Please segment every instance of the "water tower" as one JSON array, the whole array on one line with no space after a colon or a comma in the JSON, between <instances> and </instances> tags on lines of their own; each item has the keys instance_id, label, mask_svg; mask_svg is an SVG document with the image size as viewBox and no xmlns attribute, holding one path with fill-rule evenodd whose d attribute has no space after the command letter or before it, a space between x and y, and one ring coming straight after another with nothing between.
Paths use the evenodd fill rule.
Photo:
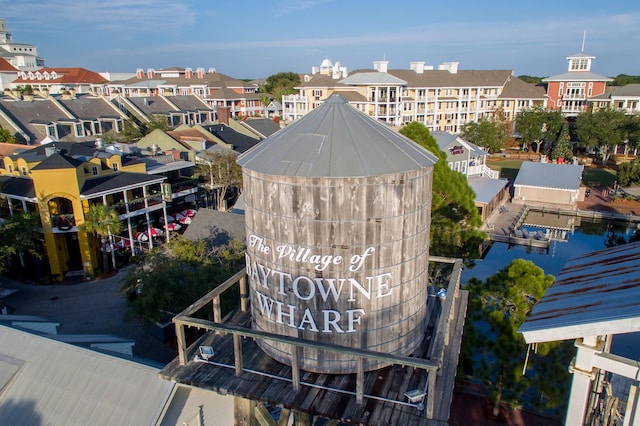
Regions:
<instances>
[{"instance_id":1,"label":"water tower","mask_svg":"<svg viewBox=\"0 0 640 426\"><path fill-rule=\"evenodd\" d=\"M257 330L319 342L398 355L410 355L420 344L426 328L429 239L433 167L437 158L410 140L351 106L341 96L333 95L322 105L239 157L238 163L243 167L243 177L247 244L246 271L249 281L253 326ZM309 371L334 374L355 372L355 357L306 347L300 359L300 368ZM290 346L265 340L258 343L264 352L282 363L291 364ZM371 370L384 366L384 362L367 360L363 368Z\"/></svg>"}]
</instances>

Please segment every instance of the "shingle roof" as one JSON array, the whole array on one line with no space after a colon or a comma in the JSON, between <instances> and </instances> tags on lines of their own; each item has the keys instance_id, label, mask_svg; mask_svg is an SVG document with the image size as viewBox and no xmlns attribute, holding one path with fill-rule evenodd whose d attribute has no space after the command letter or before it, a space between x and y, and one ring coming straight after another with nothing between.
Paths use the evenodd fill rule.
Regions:
<instances>
[{"instance_id":1,"label":"shingle roof","mask_svg":"<svg viewBox=\"0 0 640 426\"><path fill-rule=\"evenodd\" d=\"M50 74L54 72L57 74L57 78L37 80L19 78L12 83L17 84L29 84L37 81L40 84L92 84L90 83L98 84L106 81L104 77L97 73L83 68L76 67L74 68L44 68L37 70L43 75L46 71Z\"/></svg>"},{"instance_id":2,"label":"shingle roof","mask_svg":"<svg viewBox=\"0 0 640 426\"><path fill-rule=\"evenodd\" d=\"M468 177L468 183L475 193L475 201L481 203L487 204L491 202L498 193L508 184L508 180L504 179L493 179L483 176Z\"/></svg>"},{"instance_id":3,"label":"shingle roof","mask_svg":"<svg viewBox=\"0 0 640 426\"><path fill-rule=\"evenodd\" d=\"M237 214L208 209L200 208L192 219L191 223L183 234L185 238L192 241L205 240L209 240L216 244L227 244L232 240L237 240L244 241L246 233L244 216Z\"/></svg>"},{"instance_id":4,"label":"shingle roof","mask_svg":"<svg viewBox=\"0 0 640 426\"><path fill-rule=\"evenodd\" d=\"M22 198L27 199L35 199L36 197L33 180L28 178L9 176L0 176L0 193Z\"/></svg>"},{"instance_id":5,"label":"shingle roof","mask_svg":"<svg viewBox=\"0 0 640 426\"><path fill-rule=\"evenodd\" d=\"M253 131L257 133L264 138L268 137L280 130L280 126L271 119L263 118L262 119L258 118L259 119L249 119L240 121L241 124L248 127Z\"/></svg>"},{"instance_id":6,"label":"shingle roof","mask_svg":"<svg viewBox=\"0 0 640 426\"><path fill-rule=\"evenodd\" d=\"M338 95L332 95L320 106L239 157L238 161L240 165L249 169L268 174L307 177L353 177L376 176L431 167L437 160L432 154L412 141L354 108Z\"/></svg>"},{"instance_id":7,"label":"shingle roof","mask_svg":"<svg viewBox=\"0 0 640 426\"><path fill-rule=\"evenodd\" d=\"M0 57L0 72L10 72L17 73L18 70L12 65L7 61L4 58Z\"/></svg>"},{"instance_id":8,"label":"shingle roof","mask_svg":"<svg viewBox=\"0 0 640 426\"><path fill-rule=\"evenodd\" d=\"M226 143L233 146L233 150L239 153L243 153L250 149L260 142L258 139L248 136L236 131L230 127L224 124L217 124L208 127L209 131L215 136Z\"/></svg>"},{"instance_id":9,"label":"shingle roof","mask_svg":"<svg viewBox=\"0 0 640 426\"><path fill-rule=\"evenodd\" d=\"M44 159L38 164L31 169L34 170L50 170L71 169L75 169L84 163L82 160L75 159L72 157L56 153L49 156Z\"/></svg>"},{"instance_id":10,"label":"shingle roof","mask_svg":"<svg viewBox=\"0 0 640 426\"><path fill-rule=\"evenodd\" d=\"M613 79L602 75L590 72L584 71L572 71L552 76L542 79L543 82L555 82L578 81L613 81Z\"/></svg>"},{"instance_id":11,"label":"shingle roof","mask_svg":"<svg viewBox=\"0 0 640 426\"><path fill-rule=\"evenodd\" d=\"M500 94L499 98L504 99L546 99L546 91L545 86L528 83L512 75L505 84Z\"/></svg>"},{"instance_id":12,"label":"shingle roof","mask_svg":"<svg viewBox=\"0 0 640 426\"><path fill-rule=\"evenodd\" d=\"M579 190L583 169L582 165L559 164L530 162L523 162L514 182L514 186L527 186L543 188L570 190Z\"/></svg>"},{"instance_id":13,"label":"shingle roof","mask_svg":"<svg viewBox=\"0 0 640 426\"><path fill-rule=\"evenodd\" d=\"M166 178L162 176L154 176L142 173L118 172L117 173L86 180L81 190L81 197L91 197L105 193L110 193L116 190L121 190L130 187L139 187L145 184L159 183L163 182Z\"/></svg>"}]
</instances>

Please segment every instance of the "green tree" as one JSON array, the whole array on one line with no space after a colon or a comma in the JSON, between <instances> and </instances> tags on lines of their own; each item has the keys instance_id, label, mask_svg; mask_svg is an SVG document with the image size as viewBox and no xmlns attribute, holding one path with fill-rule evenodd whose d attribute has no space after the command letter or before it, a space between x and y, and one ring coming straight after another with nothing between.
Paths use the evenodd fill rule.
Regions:
<instances>
[{"instance_id":1,"label":"green tree","mask_svg":"<svg viewBox=\"0 0 640 426\"><path fill-rule=\"evenodd\" d=\"M461 136L464 139L486 149L489 153L497 152L505 147L509 140L509 134L506 122L497 118L491 118L483 117L477 122L472 121L467 123L462 127Z\"/></svg>"},{"instance_id":2,"label":"green tree","mask_svg":"<svg viewBox=\"0 0 640 426\"><path fill-rule=\"evenodd\" d=\"M115 254L112 242L112 236L120 233L123 229L123 225L116 210L112 206L108 206L103 204L92 204L85 214L84 223L78 227L84 232L96 234L100 238L101 246L100 248L103 256L103 269L104 273L109 272L109 264L108 253L111 253L113 269L116 269Z\"/></svg>"},{"instance_id":3,"label":"green tree","mask_svg":"<svg viewBox=\"0 0 640 426\"><path fill-rule=\"evenodd\" d=\"M231 150L219 152L203 152L198 167L201 178L207 180L206 188L214 193L216 206L216 210L226 210L227 193L232 189L241 189L242 185L242 169L237 163L237 154Z\"/></svg>"},{"instance_id":4,"label":"green tree","mask_svg":"<svg viewBox=\"0 0 640 426\"><path fill-rule=\"evenodd\" d=\"M473 353L473 359L466 358L465 362L473 366L472 373L486 382L490 391L489 395L494 404L494 415L502 402L516 406L520 405L523 393L532 385L544 390L547 406L556 406L563 402L562 393L556 394L554 389L560 388L565 389L568 382L568 375L560 357L553 356L545 361L542 356L550 354L555 345L541 345L538 352L541 358L538 362L538 366L530 365L536 373L531 378L523 375L524 360L527 350L527 346L518 330L535 304L552 284L554 280L553 276L544 274L543 270L530 261L518 258L483 282L472 277L466 285L469 292L469 302L463 340L463 352L467 357ZM548 373L555 375L550 377Z\"/></svg>"},{"instance_id":5,"label":"green tree","mask_svg":"<svg viewBox=\"0 0 640 426\"><path fill-rule=\"evenodd\" d=\"M559 110L547 110L538 105L532 108L526 109L518 113L515 122L515 129L520 134L523 144L527 145L536 143L536 152L540 154L540 149L543 139L552 142L556 140L563 126L566 121Z\"/></svg>"},{"instance_id":6,"label":"green tree","mask_svg":"<svg viewBox=\"0 0 640 426\"><path fill-rule=\"evenodd\" d=\"M143 134L139 126L136 125L131 119L124 121L124 125L122 130L117 134L114 130L110 131L104 135L105 142L110 143L115 142L131 144L137 142L142 138Z\"/></svg>"},{"instance_id":7,"label":"green tree","mask_svg":"<svg viewBox=\"0 0 640 426\"><path fill-rule=\"evenodd\" d=\"M627 186L631 185L635 183L640 183L640 164L637 159L630 162L626 162L619 165L617 173L617 177L618 183L622 186Z\"/></svg>"},{"instance_id":8,"label":"green tree","mask_svg":"<svg viewBox=\"0 0 640 426\"><path fill-rule=\"evenodd\" d=\"M626 139L625 125L628 119L623 111L608 108L599 109L595 112L590 111L586 111L578 115L575 122L575 132L578 138L578 142L581 147L590 148L598 148L602 159L602 163L606 164L610 156L611 149L617 145L622 144Z\"/></svg>"},{"instance_id":9,"label":"green tree","mask_svg":"<svg viewBox=\"0 0 640 426\"><path fill-rule=\"evenodd\" d=\"M18 143L18 141L16 137L11 132L6 129L2 128L0 128L0 142L5 143L9 143L14 144Z\"/></svg>"},{"instance_id":10,"label":"green tree","mask_svg":"<svg viewBox=\"0 0 640 426\"><path fill-rule=\"evenodd\" d=\"M519 78L519 79L528 83L537 84L543 83L542 82L543 77L539 77L526 75L521 75L517 77Z\"/></svg>"},{"instance_id":11,"label":"green tree","mask_svg":"<svg viewBox=\"0 0 640 426\"><path fill-rule=\"evenodd\" d=\"M475 258L479 255L478 248L486 236L479 228L482 222L475 204L475 194L468 184L465 176L450 169L448 165L446 154L439 149L436 141L425 126L417 122L412 122L402 128L399 132L439 157L434 167L432 189L433 195L430 233L431 237L430 253L434 255L467 258Z\"/></svg>"},{"instance_id":12,"label":"green tree","mask_svg":"<svg viewBox=\"0 0 640 426\"><path fill-rule=\"evenodd\" d=\"M639 84L640 82L640 76L638 75L633 75L619 74L618 76L614 77L613 81L609 83L608 84L612 86L624 86L628 84Z\"/></svg>"},{"instance_id":13,"label":"green tree","mask_svg":"<svg viewBox=\"0 0 640 426\"><path fill-rule=\"evenodd\" d=\"M629 149L638 149L640 146L640 113L627 114L623 127L624 137L626 141L625 146L625 150L624 155L627 155Z\"/></svg>"},{"instance_id":14,"label":"green tree","mask_svg":"<svg viewBox=\"0 0 640 426\"><path fill-rule=\"evenodd\" d=\"M9 217L0 227L0 274L10 268L12 255L19 254L21 266L25 268L24 255L27 254L37 259L43 258L36 248L38 220L34 213L26 212Z\"/></svg>"},{"instance_id":15,"label":"green tree","mask_svg":"<svg viewBox=\"0 0 640 426\"><path fill-rule=\"evenodd\" d=\"M573 159L573 155L571 147L571 143L569 133L568 125L563 126L557 141L552 151L552 159L557 160L562 157L566 161L570 161Z\"/></svg>"},{"instance_id":16,"label":"green tree","mask_svg":"<svg viewBox=\"0 0 640 426\"><path fill-rule=\"evenodd\" d=\"M159 114L155 114L151 117L149 122L144 124L144 135L147 135L153 131L159 129L165 132L171 130L166 116Z\"/></svg>"},{"instance_id":17,"label":"green tree","mask_svg":"<svg viewBox=\"0 0 640 426\"><path fill-rule=\"evenodd\" d=\"M299 85L301 82L299 74L291 72L280 72L267 78L264 90L268 93L272 94L278 101L282 101L282 96L296 93L295 87Z\"/></svg>"},{"instance_id":18,"label":"green tree","mask_svg":"<svg viewBox=\"0 0 640 426\"><path fill-rule=\"evenodd\" d=\"M242 242L232 240L226 245L217 244L215 251L207 247L213 242L209 241L192 242L177 234L170 243L154 250L145 257L142 264L129 272L120 289L121 293L126 295L129 307L126 317L157 321L163 319L167 313L174 315L182 311L192 303L233 275L242 265L244 258L244 248L238 251L231 247L243 247ZM227 292L222 297L223 311L229 312L235 305L237 299ZM228 256L229 251L234 251L234 256Z\"/></svg>"}]
</instances>

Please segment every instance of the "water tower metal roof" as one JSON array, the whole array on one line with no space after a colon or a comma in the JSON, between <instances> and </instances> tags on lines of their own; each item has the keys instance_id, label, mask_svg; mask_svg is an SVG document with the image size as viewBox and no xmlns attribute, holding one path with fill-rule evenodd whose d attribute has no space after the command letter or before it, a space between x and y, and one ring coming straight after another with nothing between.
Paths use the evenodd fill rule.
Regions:
<instances>
[{"instance_id":1,"label":"water tower metal roof","mask_svg":"<svg viewBox=\"0 0 640 426\"><path fill-rule=\"evenodd\" d=\"M354 108L338 95L332 95L323 104L277 133L261 142L238 158L238 163L243 167L266 174L303 177L361 177L382 175L420 169L434 165L437 160L435 156L409 139Z\"/></svg>"}]
</instances>

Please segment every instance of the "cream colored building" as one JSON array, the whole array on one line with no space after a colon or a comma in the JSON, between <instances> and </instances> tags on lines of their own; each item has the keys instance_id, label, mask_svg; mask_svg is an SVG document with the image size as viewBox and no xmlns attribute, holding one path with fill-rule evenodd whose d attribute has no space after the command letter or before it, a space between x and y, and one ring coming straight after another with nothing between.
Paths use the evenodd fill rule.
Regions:
<instances>
[{"instance_id":1,"label":"cream colored building","mask_svg":"<svg viewBox=\"0 0 640 426\"><path fill-rule=\"evenodd\" d=\"M372 117L393 126L401 126L413 121L421 122L430 130L458 133L464 124L489 116L501 111L509 121L513 121L519 111L538 105L546 106L545 88L527 83L515 77L510 70L458 70L458 62L446 62L436 67L428 66L423 62L411 62L408 70L388 70L388 61L375 61L373 70L358 70L347 74L346 68L341 66L338 72L326 59L320 67L314 67L311 74L302 75L302 82L297 88L299 93L283 97L283 118L287 123L296 120L323 103L325 99L335 93L339 94L355 107Z\"/></svg>"}]
</instances>

